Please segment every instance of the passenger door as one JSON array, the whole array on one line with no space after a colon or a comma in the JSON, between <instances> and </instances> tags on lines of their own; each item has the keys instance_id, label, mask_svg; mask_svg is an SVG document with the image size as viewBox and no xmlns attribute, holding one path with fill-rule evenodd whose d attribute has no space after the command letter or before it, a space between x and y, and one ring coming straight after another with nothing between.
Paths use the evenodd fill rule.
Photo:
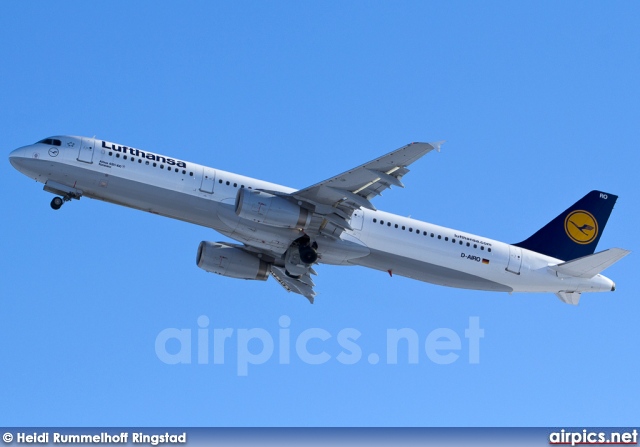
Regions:
<instances>
[{"instance_id":1,"label":"passenger door","mask_svg":"<svg viewBox=\"0 0 640 447\"><path fill-rule=\"evenodd\" d=\"M215 177L215 170L211 168L207 167L203 167L202 180L200 188L200 191L211 194L213 193Z\"/></svg>"},{"instance_id":2,"label":"passenger door","mask_svg":"<svg viewBox=\"0 0 640 447\"><path fill-rule=\"evenodd\" d=\"M362 230L363 224L364 215L364 211L362 209L358 209L353 211L353 213L350 220L350 224L354 231L355 230Z\"/></svg>"},{"instance_id":3,"label":"passenger door","mask_svg":"<svg viewBox=\"0 0 640 447\"><path fill-rule=\"evenodd\" d=\"M522 260L522 249L513 245L509 245L509 257L508 264L506 270L512 273L519 275L521 270Z\"/></svg>"},{"instance_id":4,"label":"passenger door","mask_svg":"<svg viewBox=\"0 0 640 447\"><path fill-rule=\"evenodd\" d=\"M93 163L94 145L95 140L92 138L88 139L84 138L81 141L77 160L82 162L89 163L89 164Z\"/></svg>"}]
</instances>

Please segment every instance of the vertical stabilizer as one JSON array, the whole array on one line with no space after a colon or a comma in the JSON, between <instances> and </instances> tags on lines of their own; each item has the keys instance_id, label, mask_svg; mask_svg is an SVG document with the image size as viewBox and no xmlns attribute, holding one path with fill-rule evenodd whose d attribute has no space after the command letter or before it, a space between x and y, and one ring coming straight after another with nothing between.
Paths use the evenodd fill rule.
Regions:
<instances>
[{"instance_id":1,"label":"vertical stabilizer","mask_svg":"<svg viewBox=\"0 0 640 447\"><path fill-rule=\"evenodd\" d=\"M593 190L526 240L513 245L566 261L593 254L607 222L618 196Z\"/></svg>"}]
</instances>

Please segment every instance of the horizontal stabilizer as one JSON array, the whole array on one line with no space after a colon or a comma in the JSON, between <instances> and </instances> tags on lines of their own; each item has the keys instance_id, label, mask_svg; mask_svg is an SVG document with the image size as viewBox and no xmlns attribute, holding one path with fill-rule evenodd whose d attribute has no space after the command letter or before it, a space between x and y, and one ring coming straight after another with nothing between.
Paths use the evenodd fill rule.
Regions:
<instances>
[{"instance_id":1,"label":"horizontal stabilizer","mask_svg":"<svg viewBox=\"0 0 640 447\"><path fill-rule=\"evenodd\" d=\"M630 251L618 248L611 248L595 254L585 256L574 260L551 266L550 268L561 274L581 278L590 278L600 273L630 253Z\"/></svg>"},{"instance_id":2,"label":"horizontal stabilizer","mask_svg":"<svg viewBox=\"0 0 640 447\"><path fill-rule=\"evenodd\" d=\"M580 296L581 296L579 292L559 292L555 294L559 299L568 304L574 305L578 305L579 304Z\"/></svg>"}]
</instances>

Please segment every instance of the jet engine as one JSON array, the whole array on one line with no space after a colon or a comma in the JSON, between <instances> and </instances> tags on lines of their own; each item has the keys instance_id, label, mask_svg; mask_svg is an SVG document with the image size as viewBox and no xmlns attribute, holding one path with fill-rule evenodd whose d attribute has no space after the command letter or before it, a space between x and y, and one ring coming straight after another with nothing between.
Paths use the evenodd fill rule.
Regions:
<instances>
[{"instance_id":1,"label":"jet engine","mask_svg":"<svg viewBox=\"0 0 640 447\"><path fill-rule=\"evenodd\" d=\"M208 272L215 273L221 275L240 279L255 280L268 280L269 272L268 264L254 255L236 247L214 242L203 241L199 244L196 261L197 266Z\"/></svg>"},{"instance_id":2,"label":"jet engine","mask_svg":"<svg viewBox=\"0 0 640 447\"><path fill-rule=\"evenodd\" d=\"M311 213L307 210L283 198L265 192L241 188L237 194L235 204L235 213L241 218L271 226L285 228L305 228L309 225L311 218Z\"/></svg>"}]
</instances>

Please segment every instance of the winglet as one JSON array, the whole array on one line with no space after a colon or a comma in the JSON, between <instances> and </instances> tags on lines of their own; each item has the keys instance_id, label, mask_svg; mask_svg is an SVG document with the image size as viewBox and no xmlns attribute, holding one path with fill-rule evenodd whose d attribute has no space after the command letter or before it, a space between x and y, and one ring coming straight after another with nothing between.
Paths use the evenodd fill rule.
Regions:
<instances>
[{"instance_id":1,"label":"winglet","mask_svg":"<svg viewBox=\"0 0 640 447\"><path fill-rule=\"evenodd\" d=\"M439 152L441 151L441 145L446 142L446 140L442 140L440 141L429 143L433 148Z\"/></svg>"}]
</instances>

